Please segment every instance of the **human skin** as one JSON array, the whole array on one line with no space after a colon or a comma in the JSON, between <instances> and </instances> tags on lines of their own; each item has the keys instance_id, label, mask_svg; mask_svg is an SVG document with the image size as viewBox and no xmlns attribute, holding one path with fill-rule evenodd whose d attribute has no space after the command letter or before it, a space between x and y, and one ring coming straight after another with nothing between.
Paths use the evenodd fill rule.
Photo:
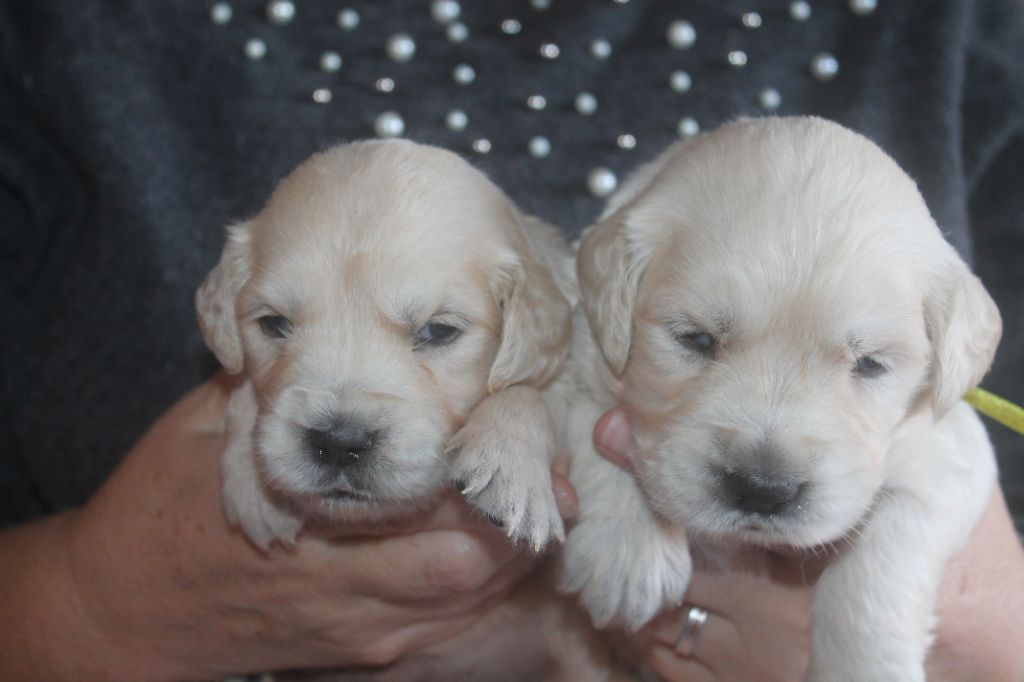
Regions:
<instances>
[{"instance_id":1,"label":"human skin","mask_svg":"<svg viewBox=\"0 0 1024 682\"><path fill-rule=\"evenodd\" d=\"M633 650L667 682L796 682L804 679L810 652L810 611L814 582L829 558L751 549L738 558L730 572L696 568L684 602L702 607L711 614L701 634L693 657L685 660L673 651L688 605L664 614L636 634L626 635ZM1001 492L996 488L966 547L947 564L940 592L936 638L925 665L929 682L1016 682L1024 679L1024 650L1007 642L1024 642L1024 551L1016 534ZM626 413L617 408L605 413L595 426L594 437L599 453L629 471L632 436Z\"/></svg>"},{"instance_id":2,"label":"human skin","mask_svg":"<svg viewBox=\"0 0 1024 682\"><path fill-rule=\"evenodd\" d=\"M415 521L368 528L332 529L333 538L302 537L293 550L259 551L226 524L221 508L219 456L224 444L224 414L231 383L221 376L186 395L151 427L93 498L82 508L0 532L0 680L211 680L243 672L299 667L379 666L459 634L482 618L540 560L538 556L516 546L452 492ZM576 499L567 482L556 476L555 493L565 517L575 515Z\"/></svg>"}]
</instances>

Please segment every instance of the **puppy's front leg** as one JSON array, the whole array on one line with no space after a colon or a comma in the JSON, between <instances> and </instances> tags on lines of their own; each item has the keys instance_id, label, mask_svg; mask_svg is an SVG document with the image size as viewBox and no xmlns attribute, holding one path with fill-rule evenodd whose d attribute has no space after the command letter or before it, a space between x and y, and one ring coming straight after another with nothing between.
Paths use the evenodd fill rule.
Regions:
<instances>
[{"instance_id":1,"label":"puppy's front leg","mask_svg":"<svg viewBox=\"0 0 1024 682\"><path fill-rule=\"evenodd\" d=\"M528 541L533 549L538 551L552 539L564 540L564 527L552 492L550 470L555 453L555 436L547 408L537 389L522 385L516 385L487 397L475 407L465 425L450 441L449 450L456 452L452 477L459 483L466 498L492 519L501 523L510 537Z\"/></svg>"},{"instance_id":2,"label":"puppy's front leg","mask_svg":"<svg viewBox=\"0 0 1024 682\"><path fill-rule=\"evenodd\" d=\"M812 650L807 682L925 682L923 663L930 642L937 591L945 558L927 537L944 533L916 500L896 497L881 500L861 535L849 550L824 572L816 588L812 612Z\"/></svg>"},{"instance_id":3,"label":"puppy's front leg","mask_svg":"<svg viewBox=\"0 0 1024 682\"><path fill-rule=\"evenodd\" d=\"M906 457L895 488L883 492L863 530L846 553L824 572L816 588L812 614L812 649L808 682L923 682L925 656L931 642L940 581L947 562L967 542L990 497L995 477L994 457L979 419L964 407L945 422L945 429L956 429L955 434L936 432L912 445L917 456Z\"/></svg>"},{"instance_id":4,"label":"puppy's front leg","mask_svg":"<svg viewBox=\"0 0 1024 682\"><path fill-rule=\"evenodd\" d=\"M274 539L291 546L302 526L302 521L279 507L269 498L260 478L255 459L253 434L258 408L252 382L246 381L231 394L227 410L227 444L221 457L223 502L225 515L231 525L238 527L259 547L266 551Z\"/></svg>"},{"instance_id":5,"label":"puppy's front leg","mask_svg":"<svg viewBox=\"0 0 1024 682\"><path fill-rule=\"evenodd\" d=\"M632 475L599 456L590 443L592 427L603 410L597 407L573 418L571 441L577 444L570 477L581 499L579 516L566 541L559 587L564 592L579 593L581 601L598 628L616 622L636 631L662 610L681 603L691 575L691 560L684 528L668 524L654 515L647 500Z\"/></svg>"}]
</instances>

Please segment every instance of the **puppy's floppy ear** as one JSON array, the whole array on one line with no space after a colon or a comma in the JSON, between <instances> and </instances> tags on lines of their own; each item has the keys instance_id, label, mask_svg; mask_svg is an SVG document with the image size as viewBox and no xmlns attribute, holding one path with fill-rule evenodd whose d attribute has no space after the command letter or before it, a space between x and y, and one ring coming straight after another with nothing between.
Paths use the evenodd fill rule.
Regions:
<instances>
[{"instance_id":1,"label":"puppy's floppy ear","mask_svg":"<svg viewBox=\"0 0 1024 682\"><path fill-rule=\"evenodd\" d=\"M541 386L555 374L569 351L572 328L572 308L556 281L554 275L530 248L544 248L542 243L531 244L525 234L521 217L517 215L510 230L509 239L516 255L513 263L499 273L494 292L501 303L503 318L500 344L489 374L488 389L492 394L519 383ZM546 225L535 224L530 229L553 230Z\"/></svg>"},{"instance_id":2,"label":"puppy's floppy ear","mask_svg":"<svg viewBox=\"0 0 1024 682\"><path fill-rule=\"evenodd\" d=\"M621 375L627 362L631 341L634 310L641 276L649 259L650 251L638 248L627 234L626 217L627 208L620 208L585 232L580 244L577 265L583 308L588 318L592 332L615 376Z\"/></svg>"},{"instance_id":3,"label":"puppy's floppy ear","mask_svg":"<svg viewBox=\"0 0 1024 682\"><path fill-rule=\"evenodd\" d=\"M944 415L960 400L967 391L977 386L991 365L1001 336L1002 324L998 309L980 281L952 249L947 244L948 254L932 277L924 302L924 310L926 325L933 349L931 374L933 410L938 418Z\"/></svg>"},{"instance_id":4,"label":"puppy's floppy ear","mask_svg":"<svg viewBox=\"0 0 1024 682\"><path fill-rule=\"evenodd\" d=\"M200 330L207 345L228 373L236 374L242 371L243 355L237 319L235 302L238 294L250 273L250 223L242 223L227 227L227 240L218 264L205 279L197 291L195 298L195 303Z\"/></svg>"}]
</instances>

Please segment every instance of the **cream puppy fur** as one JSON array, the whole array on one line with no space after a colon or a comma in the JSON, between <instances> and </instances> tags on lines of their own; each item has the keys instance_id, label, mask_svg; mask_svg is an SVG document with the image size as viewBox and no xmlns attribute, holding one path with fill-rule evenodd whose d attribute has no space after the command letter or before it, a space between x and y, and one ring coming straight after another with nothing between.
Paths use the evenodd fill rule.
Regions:
<instances>
[{"instance_id":1,"label":"cream puppy fur","mask_svg":"<svg viewBox=\"0 0 1024 682\"><path fill-rule=\"evenodd\" d=\"M550 461L554 451L553 426L539 389L557 374L568 348L573 290L570 255L554 228L522 216L509 199L480 173L451 152L402 141L375 141L340 146L312 157L280 183L267 205L254 219L230 227L222 258L197 292L196 305L202 335L228 373L242 375L229 404L229 442L222 459L225 512L260 547L292 542L306 521L377 521L414 513L452 481L460 481L466 497L515 537L539 548L564 533L551 488Z\"/></svg>"},{"instance_id":2,"label":"cream puppy fur","mask_svg":"<svg viewBox=\"0 0 1024 682\"><path fill-rule=\"evenodd\" d=\"M810 675L812 681L924 681L923 662L931 638L937 589L945 562L967 539L993 488L996 465L981 420L959 399L989 368L1002 329L998 311L979 281L943 238L911 179L872 142L840 126L814 117L740 121L673 146L634 176L610 202L600 221L584 233L577 258L583 305L591 332L576 335L571 372L592 401L576 400L568 421L573 453L572 478L581 499L580 518L564 546L563 589L578 593L596 623L622 622L634 628L683 598L691 570L687 543L721 547L739 543L834 550L836 555L815 588ZM599 414L615 404L625 404L636 430L635 480L593 452L590 432Z\"/></svg>"}]
</instances>

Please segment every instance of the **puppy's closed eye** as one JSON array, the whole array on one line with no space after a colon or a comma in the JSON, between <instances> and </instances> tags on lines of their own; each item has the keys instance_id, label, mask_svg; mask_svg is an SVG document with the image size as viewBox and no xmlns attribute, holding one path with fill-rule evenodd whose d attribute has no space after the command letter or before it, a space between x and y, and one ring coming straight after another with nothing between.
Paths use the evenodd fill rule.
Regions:
<instances>
[{"instance_id":1,"label":"puppy's closed eye","mask_svg":"<svg viewBox=\"0 0 1024 682\"><path fill-rule=\"evenodd\" d=\"M705 358L712 359L715 355L719 344L717 338L708 332L700 330L693 331L677 331L673 332L674 339L684 348Z\"/></svg>"},{"instance_id":2,"label":"puppy's closed eye","mask_svg":"<svg viewBox=\"0 0 1024 682\"><path fill-rule=\"evenodd\" d=\"M429 322L421 327L416 333L415 345L414 348L418 350L449 345L456 341L462 334L463 330L453 325L440 322Z\"/></svg>"},{"instance_id":3,"label":"puppy's closed eye","mask_svg":"<svg viewBox=\"0 0 1024 682\"><path fill-rule=\"evenodd\" d=\"M260 316L257 321L261 329L265 335L271 338L286 338L292 331L292 322L282 315L274 314Z\"/></svg>"},{"instance_id":4,"label":"puppy's closed eye","mask_svg":"<svg viewBox=\"0 0 1024 682\"><path fill-rule=\"evenodd\" d=\"M856 359L853 370L853 374L858 377L867 379L879 377L889 371L889 367L870 355L861 355Z\"/></svg>"}]
</instances>

